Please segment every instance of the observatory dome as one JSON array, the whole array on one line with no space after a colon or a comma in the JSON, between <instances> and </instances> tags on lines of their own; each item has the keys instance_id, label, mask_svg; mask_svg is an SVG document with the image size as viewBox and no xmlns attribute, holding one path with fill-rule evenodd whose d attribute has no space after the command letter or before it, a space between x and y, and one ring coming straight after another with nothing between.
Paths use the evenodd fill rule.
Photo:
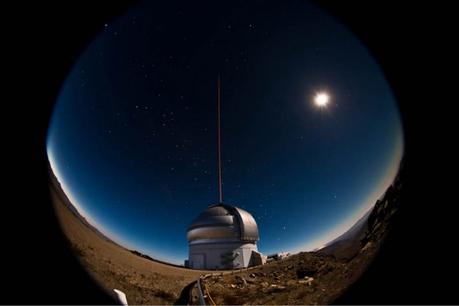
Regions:
<instances>
[{"instance_id":1,"label":"observatory dome","mask_svg":"<svg viewBox=\"0 0 459 306\"><path fill-rule=\"evenodd\" d=\"M235 241L253 243L259 240L258 228L255 220L250 213L240 208L234 206L222 204L218 204L209 207L200 214L192 223L188 228L187 237L190 244L214 242Z\"/></svg>"}]
</instances>

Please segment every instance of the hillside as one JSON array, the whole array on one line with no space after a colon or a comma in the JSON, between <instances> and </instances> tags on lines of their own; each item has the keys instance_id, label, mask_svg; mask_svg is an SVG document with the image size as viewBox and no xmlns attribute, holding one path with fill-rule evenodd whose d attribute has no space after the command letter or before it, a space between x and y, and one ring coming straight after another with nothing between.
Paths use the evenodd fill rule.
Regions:
<instances>
[{"instance_id":1,"label":"hillside","mask_svg":"<svg viewBox=\"0 0 459 306\"><path fill-rule=\"evenodd\" d=\"M326 247L316 252L303 252L279 261L274 261L262 266L227 274L214 274L203 280L207 296L208 303L226 304L331 304L337 298L364 273L373 260L390 228L390 221L396 214L400 201L401 180L398 176L393 185L388 188L381 200L377 201L373 209L344 234Z\"/></svg>"},{"instance_id":2,"label":"hillside","mask_svg":"<svg viewBox=\"0 0 459 306\"><path fill-rule=\"evenodd\" d=\"M53 186L51 188L51 194L58 218L71 247L81 264L96 281L100 284L101 288L114 297L113 289L118 289L126 293L129 304L173 304L178 299L183 288L198 278L204 271L192 270L165 264L144 257L120 246L101 234L86 222L80 218L64 202Z\"/></svg>"}]
</instances>

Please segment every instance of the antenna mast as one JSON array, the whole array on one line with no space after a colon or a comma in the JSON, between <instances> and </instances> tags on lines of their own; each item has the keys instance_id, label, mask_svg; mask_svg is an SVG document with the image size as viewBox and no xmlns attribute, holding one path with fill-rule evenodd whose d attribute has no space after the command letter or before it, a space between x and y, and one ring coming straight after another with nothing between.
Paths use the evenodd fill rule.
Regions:
<instances>
[{"instance_id":1,"label":"antenna mast","mask_svg":"<svg viewBox=\"0 0 459 306\"><path fill-rule=\"evenodd\" d=\"M219 204L221 204L223 200L222 189L222 178L221 157L221 130L220 126L221 120L220 94L220 90L221 84L220 75L218 75L217 86L217 143L218 165L218 182L219 200Z\"/></svg>"}]
</instances>

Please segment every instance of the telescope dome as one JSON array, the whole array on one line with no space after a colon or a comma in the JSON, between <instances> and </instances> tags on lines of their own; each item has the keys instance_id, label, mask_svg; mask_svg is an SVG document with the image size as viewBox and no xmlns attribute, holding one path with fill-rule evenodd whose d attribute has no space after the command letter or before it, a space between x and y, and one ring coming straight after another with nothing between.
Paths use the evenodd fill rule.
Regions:
<instances>
[{"instance_id":1,"label":"telescope dome","mask_svg":"<svg viewBox=\"0 0 459 306\"><path fill-rule=\"evenodd\" d=\"M250 213L240 208L234 206L222 204L218 204L209 207L200 214L192 223L188 228L187 238L189 243L202 243L228 241L255 242L259 240L258 228L255 220Z\"/></svg>"}]
</instances>

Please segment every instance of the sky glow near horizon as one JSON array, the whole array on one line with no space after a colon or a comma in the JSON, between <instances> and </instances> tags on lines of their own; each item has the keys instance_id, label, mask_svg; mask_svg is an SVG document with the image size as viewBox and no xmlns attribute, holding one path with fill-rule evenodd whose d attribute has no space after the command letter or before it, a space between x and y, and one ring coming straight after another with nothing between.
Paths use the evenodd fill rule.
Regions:
<instances>
[{"instance_id":1,"label":"sky glow near horizon","mask_svg":"<svg viewBox=\"0 0 459 306\"><path fill-rule=\"evenodd\" d=\"M367 200L363 202L359 209L351 213L349 218L345 219L342 224L339 224L326 233L320 234L315 238L296 248L288 250L279 250L279 252L289 252L293 254L304 251L311 251L322 248L332 241L337 238L348 230L370 210L373 208L377 200L384 194L387 189L393 182L398 172L403 153L403 140L401 134L399 140L395 148L393 157L387 169L387 173L382 177L381 182L377 187L375 191L369 195ZM88 222L99 230L112 240L129 249L135 250L139 250L157 259L170 262L176 264L183 264L184 258L172 258L155 250L147 249L143 246L139 244L133 244L119 234L115 234L98 222L82 209L75 197L71 193L69 188L59 174L56 164L53 159L53 155L51 149L47 149L48 156L51 167L54 174L58 180L63 190L69 199L78 211Z\"/></svg>"},{"instance_id":2,"label":"sky glow near horizon","mask_svg":"<svg viewBox=\"0 0 459 306\"><path fill-rule=\"evenodd\" d=\"M387 173L382 178L375 191L368 196L367 200L364 201L358 210L351 213L349 218L344 219L343 223L336 226L336 227L312 240L306 244L294 249L290 250L291 253L297 253L303 251L311 251L323 248L330 242L337 238L346 232L370 210L375 206L376 201L382 197L389 186L393 184L395 178L399 170L400 163L403 155L403 148L404 148L402 136L401 135L394 151L393 159L387 169Z\"/></svg>"}]
</instances>

